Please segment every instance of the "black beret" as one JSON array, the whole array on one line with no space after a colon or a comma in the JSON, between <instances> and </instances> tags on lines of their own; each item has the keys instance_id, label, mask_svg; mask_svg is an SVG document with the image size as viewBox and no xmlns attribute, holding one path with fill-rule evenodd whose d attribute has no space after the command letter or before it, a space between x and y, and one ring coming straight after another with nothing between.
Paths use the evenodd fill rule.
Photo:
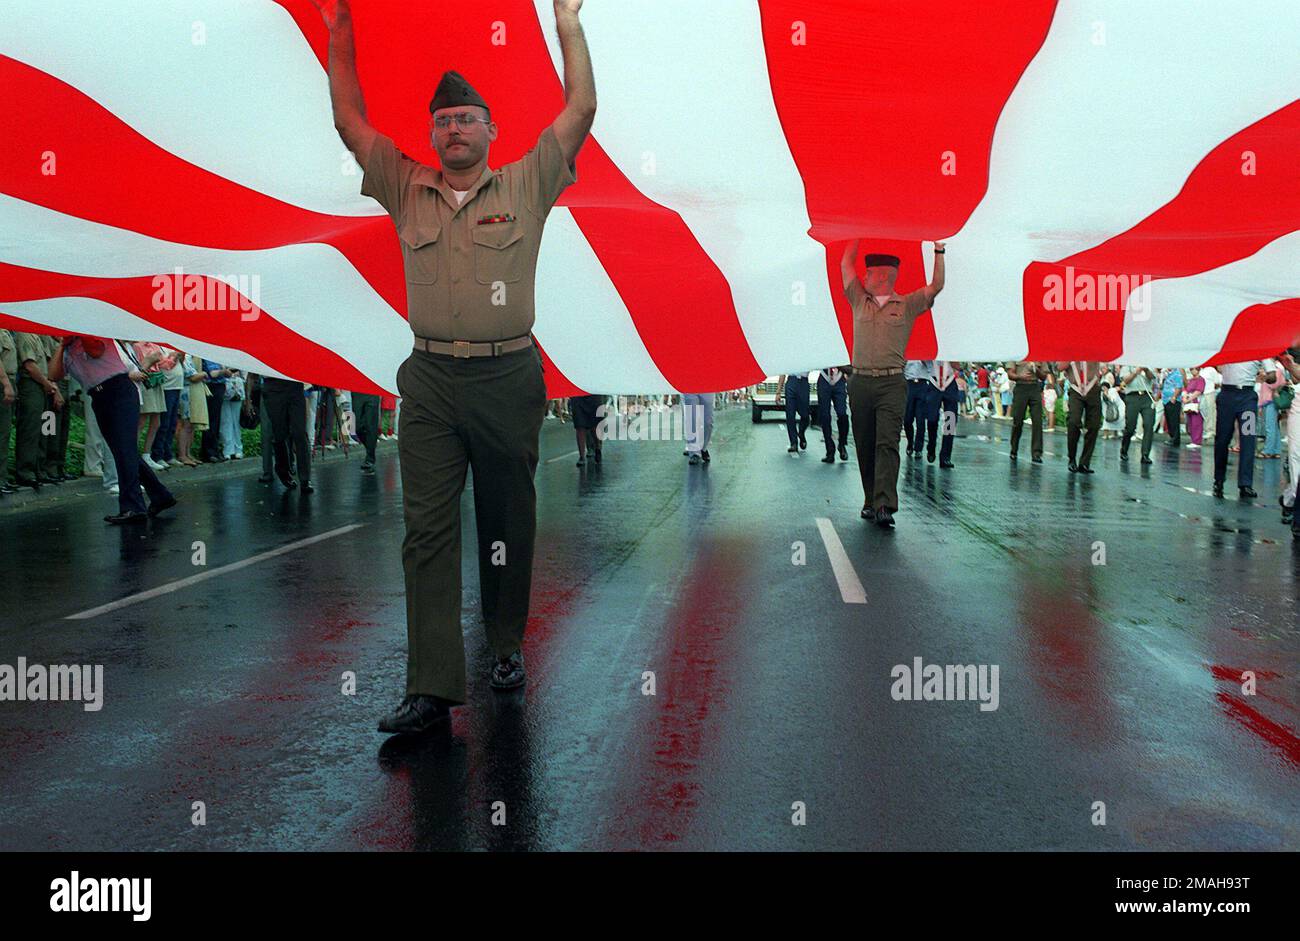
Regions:
<instances>
[{"instance_id":1,"label":"black beret","mask_svg":"<svg viewBox=\"0 0 1300 941\"><path fill-rule=\"evenodd\" d=\"M458 72L448 71L443 74L428 108L432 113L444 108L467 106L478 106L490 111L486 102L476 90Z\"/></svg>"},{"instance_id":2,"label":"black beret","mask_svg":"<svg viewBox=\"0 0 1300 941\"><path fill-rule=\"evenodd\" d=\"M864 261L865 267L885 266L900 267L900 261L898 256L887 254L874 253L865 255Z\"/></svg>"}]
</instances>

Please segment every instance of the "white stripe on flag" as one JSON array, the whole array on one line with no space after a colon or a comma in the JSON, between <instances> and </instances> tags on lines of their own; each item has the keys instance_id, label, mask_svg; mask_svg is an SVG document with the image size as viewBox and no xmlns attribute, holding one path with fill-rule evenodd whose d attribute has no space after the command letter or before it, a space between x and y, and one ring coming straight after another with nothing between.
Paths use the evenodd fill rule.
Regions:
<instances>
[{"instance_id":1,"label":"white stripe on flag","mask_svg":"<svg viewBox=\"0 0 1300 941\"><path fill-rule=\"evenodd\" d=\"M359 194L361 174L345 175L350 159L334 128L325 72L290 14L276 3L220 0L121 0L111 3L52 3L48 0L5 0L0 52L46 72L79 89L162 149L223 177L296 206L339 215L383 214L375 202Z\"/></svg>"},{"instance_id":2,"label":"white stripe on flag","mask_svg":"<svg viewBox=\"0 0 1300 941\"><path fill-rule=\"evenodd\" d=\"M588 4L583 10L584 28L593 50L599 50L598 79L601 104L592 133L637 189L680 216L728 281L742 329L755 358L768 373L806 371L845 361L845 347L829 292L825 249L807 235L810 225L803 183L792 157L773 102L758 5L744 0L660 0L654 3ZM534 0L543 25L553 21L550 0ZM545 30L556 71L562 61L553 29ZM708 359L708 336L700 337L700 358ZM804 291L803 305L796 302L795 291ZM684 329L689 330L689 312L683 312Z\"/></svg>"},{"instance_id":3,"label":"white stripe on flag","mask_svg":"<svg viewBox=\"0 0 1300 941\"><path fill-rule=\"evenodd\" d=\"M1131 296L1124 323L1124 350L1129 361L1154 366L1184 367L1201 363L1220 350L1238 313L1255 303L1268 304L1279 298L1300 296L1296 275L1300 270L1300 231L1277 239L1250 257L1191 277L1154 281L1146 288L1150 295L1143 304Z\"/></svg>"},{"instance_id":4,"label":"white stripe on flag","mask_svg":"<svg viewBox=\"0 0 1300 941\"><path fill-rule=\"evenodd\" d=\"M1009 99L993 138L988 192L966 226L949 241L946 288L936 304L935 321L941 359L972 359L996 352L1001 360L1024 357L1027 347L1021 310L1023 271L1034 260L1056 261L1118 235L1175 196L1194 167L1221 141L1300 96L1300 68L1280 69L1276 50L1300 48L1300 20L1293 0L1259 0L1250 4L1248 16L1231 4L1197 4L1193 16L1176 0L1097 0L1058 5L1047 39ZM1187 362L1217 351L1211 337L1196 337ZM1167 311L1185 324L1197 324L1198 308Z\"/></svg>"},{"instance_id":5,"label":"white stripe on flag","mask_svg":"<svg viewBox=\"0 0 1300 941\"><path fill-rule=\"evenodd\" d=\"M539 256L536 289L536 336L560 372L579 387L594 394L675 392L649 355L623 300L567 207L556 206L549 214Z\"/></svg>"}]
</instances>

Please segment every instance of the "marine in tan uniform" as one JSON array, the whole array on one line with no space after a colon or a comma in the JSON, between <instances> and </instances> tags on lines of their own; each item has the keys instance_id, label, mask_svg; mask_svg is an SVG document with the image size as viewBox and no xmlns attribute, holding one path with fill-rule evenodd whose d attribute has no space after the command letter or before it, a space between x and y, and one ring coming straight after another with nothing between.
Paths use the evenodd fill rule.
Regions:
<instances>
[{"instance_id":1,"label":"marine in tan uniform","mask_svg":"<svg viewBox=\"0 0 1300 941\"><path fill-rule=\"evenodd\" d=\"M432 141L441 170L410 159L368 123L356 72L351 17L346 0L314 0L330 29L329 78L336 128L364 170L362 192L378 200L392 216L403 253L414 350L397 372L402 401L399 438L406 531L403 547L408 631L407 696L380 724L380 732L417 732L447 717L450 706L466 701L465 657L461 621L460 505L467 468L473 468L482 612L495 662L490 679L493 688L511 689L525 682L521 646L528 613L536 520L534 478L546 396L541 357L532 340L536 263L546 217L562 190L576 180L575 160L595 119L596 93L588 49L578 17L583 0L554 0L554 10L564 65L565 107L524 158L495 170L488 166L489 145L499 136L487 102L455 71L443 75L430 104Z\"/></svg>"},{"instance_id":2,"label":"marine in tan uniform","mask_svg":"<svg viewBox=\"0 0 1300 941\"><path fill-rule=\"evenodd\" d=\"M17 490L8 483L8 450L15 408L17 403L18 365L16 341L12 332L6 329L0 329L0 448L4 449L0 457L0 495L6 495Z\"/></svg>"},{"instance_id":3,"label":"marine in tan uniform","mask_svg":"<svg viewBox=\"0 0 1300 941\"><path fill-rule=\"evenodd\" d=\"M18 484L36 489L43 483L59 483L43 474L46 453L45 437L43 433L44 414L48 408L57 415L64 407L63 396L57 385L48 379L49 347L43 335L19 332L15 336L19 366L17 393L15 456L15 479Z\"/></svg>"},{"instance_id":4,"label":"marine in tan uniform","mask_svg":"<svg viewBox=\"0 0 1300 941\"><path fill-rule=\"evenodd\" d=\"M865 256L866 278L859 280L855 265L859 243L856 239L847 246L841 262L842 283L853 313L854 337L849 393L852 429L865 498L861 516L883 527L892 526L898 506L897 481L900 460L898 447L906 398L906 384L904 379L905 351L915 320L927 309L944 286L944 243L935 243L933 282L901 297L893 292L899 270L899 259L893 255L869 254Z\"/></svg>"}]
</instances>

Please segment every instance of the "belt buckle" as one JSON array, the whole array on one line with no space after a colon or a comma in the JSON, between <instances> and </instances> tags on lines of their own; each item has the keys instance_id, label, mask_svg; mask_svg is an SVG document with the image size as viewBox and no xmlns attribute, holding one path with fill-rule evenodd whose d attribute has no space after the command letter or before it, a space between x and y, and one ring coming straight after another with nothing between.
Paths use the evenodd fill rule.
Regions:
<instances>
[{"instance_id":1,"label":"belt buckle","mask_svg":"<svg viewBox=\"0 0 1300 941\"><path fill-rule=\"evenodd\" d=\"M453 341L453 356L457 358L470 358L470 351L471 345L469 341Z\"/></svg>"}]
</instances>

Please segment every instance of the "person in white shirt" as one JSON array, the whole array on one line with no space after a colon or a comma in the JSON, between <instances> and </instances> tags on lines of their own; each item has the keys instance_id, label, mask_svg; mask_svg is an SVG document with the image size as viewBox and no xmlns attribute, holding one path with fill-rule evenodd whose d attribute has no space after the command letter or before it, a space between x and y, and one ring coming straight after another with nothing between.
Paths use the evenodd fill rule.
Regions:
<instances>
[{"instance_id":1,"label":"person in white shirt","mask_svg":"<svg viewBox=\"0 0 1300 941\"><path fill-rule=\"evenodd\" d=\"M1235 426L1239 432L1240 448L1238 471L1239 494L1244 500L1259 496L1253 488L1253 478L1258 418L1258 399L1255 382L1276 382L1277 368L1273 360L1256 360L1224 365L1221 370L1222 384L1217 403L1217 416L1214 450L1214 495L1222 498L1226 476L1229 448Z\"/></svg>"},{"instance_id":2,"label":"person in white shirt","mask_svg":"<svg viewBox=\"0 0 1300 941\"><path fill-rule=\"evenodd\" d=\"M1201 367L1200 374L1205 381L1205 389L1199 401L1202 420L1202 444L1210 444L1214 438L1216 425L1216 404L1219 387L1221 383L1221 375L1218 369L1212 366Z\"/></svg>"}]
</instances>

